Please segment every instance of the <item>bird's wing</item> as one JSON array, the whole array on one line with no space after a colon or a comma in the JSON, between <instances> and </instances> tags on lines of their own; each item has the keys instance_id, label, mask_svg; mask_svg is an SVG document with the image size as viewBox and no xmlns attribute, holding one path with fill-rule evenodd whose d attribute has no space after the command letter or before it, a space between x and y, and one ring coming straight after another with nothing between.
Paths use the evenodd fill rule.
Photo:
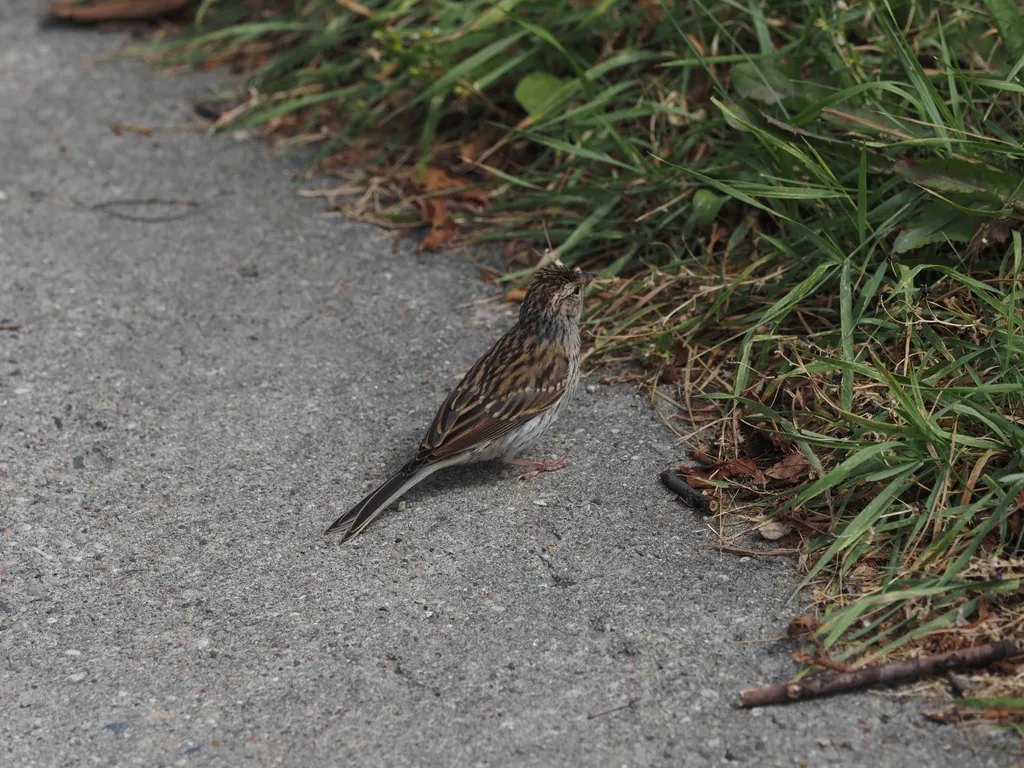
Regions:
<instances>
[{"instance_id":1,"label":"bird's wing","mask_svg":"<svg viewBox=\"0 0 1024 768\"><path fill-rule=\"evenodd\" d=\"M503 436L555 405L564 394L569 372L569 361L564 351L554 346L538 346L527 336L511 332L505 336L482 358L470 370L445 400L435 416L411 465L415 466L434 462Z\"/></svg>"}]
</instances>

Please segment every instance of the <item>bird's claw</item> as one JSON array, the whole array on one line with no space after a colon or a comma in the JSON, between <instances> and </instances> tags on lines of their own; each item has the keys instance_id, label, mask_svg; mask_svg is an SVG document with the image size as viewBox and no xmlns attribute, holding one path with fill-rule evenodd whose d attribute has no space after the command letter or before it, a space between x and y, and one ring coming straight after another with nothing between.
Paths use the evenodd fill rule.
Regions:
<instances>
[{"instance_id":1,"label":"bird's claw","mask_svg":"<svg viewBox=\"0 0 1024 768\"><path fill-rule=\"evenodd\" d=\"M548 472L555 471L568 467L567 454L560 458L550 462L543 462L520 459L513 459L509 461L511 463L532 468L517 477L519 481L527 481L535 477L542 472Z\"/></svg>"}]
</instances>

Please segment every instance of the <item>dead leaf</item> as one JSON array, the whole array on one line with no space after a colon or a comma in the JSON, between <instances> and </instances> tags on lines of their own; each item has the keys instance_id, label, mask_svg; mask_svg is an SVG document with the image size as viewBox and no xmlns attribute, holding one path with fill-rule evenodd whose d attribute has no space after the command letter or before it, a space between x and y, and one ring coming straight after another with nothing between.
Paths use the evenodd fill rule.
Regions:
<instances>
[{"instance_id":1,"label":"dead leaf","mask_svg":"<svg viewBox=\"0 0 1024 768\"><path fill-rule=\"evenodd\" d=\"M101 0L85 5L75 0L50 0L50 11L55 16L82 22L97 22L119 20L144 19L176 12L189 4L194 0Z\"/></svg>"},{"instance_id":2,"label":"dead leaf","mask_svg":"<svg viewBox=\"0 0 1024 768\"><path fill-rule=\"evenodd\" d=\"M861 586L865 586L865 590L870 587L875 585L880 579L880 574L878 570L864 563L860 563L851 571L848 577L848 581Z\"/></svg>"},{"instance_id":3,"label":"dead leaf","mask_svg":"<svg viewBox=\"0 0 1024 768\"><path fill-rule=\"evenodd\" d=\"M818 626L817 620L813 616L807 615L802 615L791 620L788 625L786 632L788 636L793 636L806 633L812 633Z\"/></svg>"},{"instance_id":4,"label":"dead leaf","mask_svg":"<svg viewBox=\"0 0 1024 768\"><path fill-rule=\"evenodd\" d=\"M435 226L419 246L418 252L425 250L437 250L443 246L449 244L452 240L458 229L458 225L449 218L447 221L439 226Z\"/></svg>"},{"instance_id":5,"label":"dead leaf","mask_svg":"<svg viewBox=\"0 0 1024 768\"><path fill-rule=\"evenodd\" d=\"M431 224L431 231L419 246L418 253L426 249L435 250L451 242L458 229L458 224L452 220L447 208L447 201L443 198L422 199L416 200L420 206L424 220Z\"/></svg>"},{"instance_id":6,"label":"dead leaf","mask_svg":"<svg viewBox=\"0 0 1024 768\"><path fill-rule=\"evenodd\" d=\"M450 177L443 169L433 167L429 167L424 170L421 179L421 184L425 192L429 193L448 190L456 186L455 180Z\"/></svg>"},{"instance_id":7,"label":"dead leaf","mask_svg":"<svg viewBox=\"0 0 1024 768\"><path fill-rule=\"evenodd\" d=\"M400 248L401 243L405 236L409 235L409 230L405 229L398 229L395 234L392 249L392 254L397 254Z\"/></svg>"},{"instance_id":8,"label":"dead leaf","mask_svg":"<svg viewBox=\"0 0 1024 768\"><path fill-rule=\"evenodd\" d=\"M988 598L983 594L978 597L978 606L977 610L978 616L977 623L979 624L988 619L991 614Z\"/></svg>"},{"instance_id":9,"label":"dead leaf","mask_svg":"<svg viewBox=\"0 0 1024 768\"><path fill-rule=\"evenodd\" d=\"M792 482L808 474L810 465L803 453L797 451L789 454L781 460L765 471L765 475L770 478L781 481Z\"/></svg>"},{"instance_id":10,"label":"dead leaf","mask_svg":"<svg viewBox=\"0 0 1024 768\"><path fill-rule=\"evenodd\" d=\"M483 126L472 134L465 143L460 146L459 153L460 159L467 164L475 163L478 159L500 139L502 132L495 126L487 124Z\"/></svg>"},{"instance_id":11,"label":"dead leaf","mask_svg":"<svg viewBox=\"0 0 1024 768\"><path fill-rule=\"evenodd\" d=\"M678 470L693 488L710 488L715 486L709 480L723 481L740 476L750 476L755 485L763 485L767 480L751 459L735 459L727 461L716 462L708 466L688 467L679 465Z\"/></svg>"},{"instance_id":12,"label":"dead leaf","mask_svg":"<svg viewBox=\"0 0 1024 768\"><path fill-rule=\"evenodd\" d=\"M1024 220L1024 216L1017 214L1012 216L983 224L972 238L968 245L968 250L975 251L994 246L1000 246L1006 243L1015 229L1019 229Z\"/></svg>"},{"instance_id":13,"label":"dead leaf","mask_svg":"<svg viewBox=\"0 0 1024 768\"><path fill-rule=\"evenodd\" d=\"M424 193L433 193L444 192L447 196L460 201L477 203L483 205L489 203L489 194L487 190L479 189L465 189L475 185L470 180L459 177L453 177L441 168L429 167L424 170L421 182Z\"/></svg>"},{"instance_id":14,"label":"dead leaf","mask_svg":"<svg viewBox=\"0 0 1024 768\"><path fill-rule=\"evenodd\" d=\"M333 170L351 167L368 168L371 161L377 157L379 150L374 148L371 141L365 144L348 146L324 159L320 167L326 170ZM370 170L371 175L380 175L374 173Z\"/></svg>"},{"instance_id":15,"label":"dead leaf","mask_svg":"<svg viewBox=\"0 0 1024 768\"><path fill-rule=\"evenodd\" d=\"M424 222L429 223L433 226L437 226L443 223L449 216L447 209L447 204L444 198L418 198L416 201L421 210L421 215Z\"/></svg>"},{"instance_id":16,"label":"dead leaf","mask_svg":"<svg viewBox=\"0 0 1024 768\"><path fill-rule=\"evenodd\" d=\"M660 373L660 380L662 383L671 384L675 383L679 380L680 374L680 369L673 366L665 366Z\"/></svg>"},{"instance_id":17,"label":"dead leaf","mask_svg":"<svg viewBox=\"0 0 1024 768\"><path fill-rule=\"evenodd\" d=\"M768 520L756 528L761 537L768 541L776 541L787 535L793 530L792 526L784 522L777 520Z\"/></svg>"},{"instance_id":18,"label":"dead leaf","mask_svg":"<svg viewBox=\"0 0 1024 768\"><path fill-rule=\"evenodd\" d=\"M526 292L526 288L513 288L508 291L505 296L505 301L510 303L515 302L520 302L525 298Z\"/></svg>"}]
</instances>

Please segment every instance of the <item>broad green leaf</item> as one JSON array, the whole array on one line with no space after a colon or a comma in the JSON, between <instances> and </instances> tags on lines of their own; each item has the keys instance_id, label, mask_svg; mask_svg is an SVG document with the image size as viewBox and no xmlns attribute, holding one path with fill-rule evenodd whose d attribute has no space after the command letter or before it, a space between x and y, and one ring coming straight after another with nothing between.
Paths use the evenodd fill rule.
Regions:
<instances>
[{"instance_id":1,"label":"broad green leaf","mask_svg":"<svg viewBox=\"0 0 1024 768\"><path fill-rule=\"evenodd\" d=\"M562 87L572 81L568 81L546 72L531 72L522 78L517 85L514 92L515 99L529 115L536 117L543 114L546 106L556 100Z\"/></svg>"},{"instance_id":2,"label":"broad green leaf","mask_svg":"<svg viewBox=\"0 0 1024 768\"><path fill-rule=\"evenodd\" d=\"M692 209L693 219L696 224L705 225L710 223L715 220L721 208L728 200L726 196L717 195L713 192L707 189L700 189L695 192L692 203Z\"/></svg>"},{"instance_id":3,"label":"broad green leaf","mask_svg":"<svg viewBox=\"0 0 1024 768\"><path fill-rule=\"evenodd\" d=\"M731 73L734 89L741 97L769 104L773 104L792 96L794 92L793 86L790 80L783 72L766 62L759 65L752 62L743 62L732 67Z\"/></svg>"},{"instance_id":4,"label":"broad green leaf","mask_svg":"<svg viewBox=\"0 0 1024 768\"><path fill-rule=\"evenodd\" d=\"M1012 197L1019 196L1024 192L1024 178L1018 174L991 170L984 165L951 158L904 159L895 164L895 171L908 182L939 193L956 193L988 197L1003 202Z\"/></svg>"},{"instance_id":5,"label":"broad green leaf","mask_svg":"<svg viewBox=\"0 0 1024 768\"><path fill-rule=\"evenodd\" d=\"M966 213L941 200L936 200L924 206L920 214L910 223L910 227L897 237L893 246L893 252L898 254L914 250L930 244L946 242L969 242L977 232L980 226L985 223L986 217Z\"/></svg>"},{"instance_id":6,"label":"broad green leaf","mask_svg":"<svg viewBox=\"0 0 1024 768\"><path fill-rule=\"evenodd\" d=\"M1004 43L1012 59L1016 59L1024 54L1024 14L1015 0L985 0L987 6L992 15Z\"/></svg>"},{"instance_id":7,"label":"broad green leaf","mask_svg":"<svg viewBox=\"0 0 1024 768\"><path fill-rule=\"evenodd\" d=\"M752 126L763 128L766 124L762 117L755 112L749 111L739 104L734 102L730 102L726 105L720 105L726 122L732 129L742 132L750 132Z\"/></svg>"}]
</instances>

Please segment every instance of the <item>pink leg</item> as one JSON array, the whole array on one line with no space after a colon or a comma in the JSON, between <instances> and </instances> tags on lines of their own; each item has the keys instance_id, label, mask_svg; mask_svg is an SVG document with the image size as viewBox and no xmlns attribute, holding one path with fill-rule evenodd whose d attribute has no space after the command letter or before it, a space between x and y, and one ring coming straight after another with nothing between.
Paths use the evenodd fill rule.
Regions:
<instances>
[{"instance_id":1,"label":"pink leg","mask_svg":"<svg viewBox=\"0 0 1024 768\"><path fill-rule=\"evenodd\" d=\"M512 458L507 460L508 463L532 468L529 471L519 476L519 480L529 480L536 476L541 472L546 472L555 471L568 467L567 454L560 458L550 462L542 462L523 459Z\"/></svg>"}]
</instances>

